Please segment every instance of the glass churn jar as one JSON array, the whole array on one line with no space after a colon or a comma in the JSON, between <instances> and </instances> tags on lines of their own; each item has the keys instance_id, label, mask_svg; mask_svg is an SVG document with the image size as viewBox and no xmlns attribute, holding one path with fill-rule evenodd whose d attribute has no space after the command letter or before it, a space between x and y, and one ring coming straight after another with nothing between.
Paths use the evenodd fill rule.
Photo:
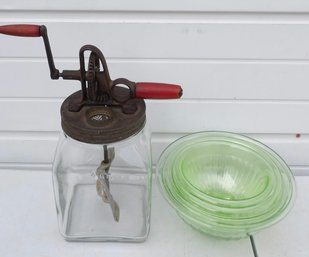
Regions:
<instances>
[{"instance_id":1,"label":"glass churn jar","mask_svg":"<svg viewBox=\"0 0 309 257\"><path fill-rule=\"evenodd\" d=\"M50 71L51 79L60 79L77 80L81 82L81 89L65 99L61 107L61 122L62 130L58 144L53 165L53 185L60 232L67 240L98 241L144 241L149 233L151 200L151 177L152 171L150 135L146 127L146 108L144 99L148 98L153 99L179 98L183 92L179 85L146 82L136 83L123 78L111 80L105 59L101 51L93 45L86 45L81 48L79 53L80 69L59 71L55 67L45 25L22 25L0 26L0 33L18 36L43 36ZM84 61L87 55L88 62Z\"/></svg>"},{"instance_id":2,"label":"glass churn jar","mask_svg":"<svg viewBox=\"0 0 309 257\"><path fill-rule=\"evenodd\" d=\"M60 137L53 166L53 180L55 197L58 215L58 221L61 234L68 240L125 240L140 241L145 239L149 230L149 224L151 200L151 158L149 133L145 127L145 106L143 100L137 100L138 109L135 114L125 114L118 107L108 106L84 106L76 116L75 121L69 119L70 112L68 109L70 97L63 103L61 110L63 132Z\"/></svg>"}]
</instances>

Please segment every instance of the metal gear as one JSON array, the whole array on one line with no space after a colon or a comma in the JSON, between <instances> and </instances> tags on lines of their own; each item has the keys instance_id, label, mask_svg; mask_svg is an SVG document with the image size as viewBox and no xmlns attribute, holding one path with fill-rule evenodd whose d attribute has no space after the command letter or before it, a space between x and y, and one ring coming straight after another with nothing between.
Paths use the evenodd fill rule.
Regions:
<instances>
[{"instance_id":1,"label":"metal gear","mask_svg":"<svg viewBox=\"0 0 309 257\"><path fill-rule=\"evenodd\" d=\"M96 101L98 96L96 93L98 92L98 83L96 80L96 72L99 72L100 70L100 61L97 55L93 52L90 53L88 64L87 78L88 84L88 95L91 100Z\"/></svg>"}]
</instances>

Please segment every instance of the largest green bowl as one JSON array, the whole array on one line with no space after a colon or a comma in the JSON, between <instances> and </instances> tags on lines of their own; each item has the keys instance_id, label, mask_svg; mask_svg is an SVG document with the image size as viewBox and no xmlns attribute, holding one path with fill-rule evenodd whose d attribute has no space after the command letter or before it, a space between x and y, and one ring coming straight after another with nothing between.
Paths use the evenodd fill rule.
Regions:
<instances>
[{"instance_id":1,"label":"largest green bowl","mask_svg":"<svg viewBox=\"0 0 309 257\"><path fill-rule=\"evenodd\" d=\"M295 183L294 178L288 166L275 152L263 144L251 138L237 134L224 132L201 132L182 137L167 147L160 157L157 167L158 178L162 193L170 204L176 209L178 213L184 220L195 228L205 233L224 238L241 238L252 234L277 222L285 216L292 207L295 197Z\"/></svg>"}]
</instances>

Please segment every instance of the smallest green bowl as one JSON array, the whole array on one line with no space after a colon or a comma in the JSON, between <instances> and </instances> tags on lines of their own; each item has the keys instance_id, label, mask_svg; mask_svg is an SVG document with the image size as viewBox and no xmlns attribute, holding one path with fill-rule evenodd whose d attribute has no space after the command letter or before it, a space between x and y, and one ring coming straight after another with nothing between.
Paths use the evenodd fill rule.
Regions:
<instances>
[{"instance_id":1,"label":"smallest green bowl","mask_svg":"<svg viewBox=\"0 0 309 257\"><path fill-rule=\"evenodd\" d=\"M186 222L195 228L205 233L222 238L239 238L247 236L272 225L282 219L292 207L295 197L295 180L289 168L280 156L263 144L251 138L233 133L212 131L192 134L183 137L170 144L161 155L157 167L158 179L161 191L168 202Z\"/></svg>"}]
</instances>

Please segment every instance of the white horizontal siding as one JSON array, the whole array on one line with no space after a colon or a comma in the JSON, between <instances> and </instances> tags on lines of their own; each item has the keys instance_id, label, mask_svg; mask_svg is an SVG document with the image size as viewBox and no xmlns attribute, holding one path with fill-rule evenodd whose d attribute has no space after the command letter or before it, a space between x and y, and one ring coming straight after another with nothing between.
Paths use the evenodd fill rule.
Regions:
<instances>
[{"instance_id":1,"label":"white horizontal siding","mask_svg":"<svg viewBox=\"0 0 309 257\"><path fill-rule=\"evenodd\" d=\"M112 78L125 77L134 81L156 81L182 84L184 91L183 99L173 101L147 101L148 126L153 133L153 159L155 163L163 149L171 142L183 134L204 130L220 130L238 132L253 136L273 148L292 166L308 166L309 106L309 13L309 4L305 1L215 1L157 1L150 4L144 1L74 1L26 1L4 0L0 5L0 24L24 22L42 24L47 26L57 69L78 69L78 52L81 45L90 43L99 47L107 58ZM50 81L42 38L19 38L0 35L0 69L2 77L0 95L0 165L37 164L48 164L52 162L60 126L59 108L65 96L81 88L77 81Z\"/></svg>"},{"instance_id":2,"label":"white horizontal siding","mask_svg":"<svg viewBox=\"0 0 309 257\"><path fill-rule=\"evenodd\" d=\"M58 133L54 133L22 132L18 133L6 132L1 132L0 135L0 168L2 164L7 164L9 163L14 165L18 164L51 164L54 156L58 138Z\"/></svg>"},{"instance_id":3,"label":"white horizontal siding","mask_svg":"<svg viewBox=\"0 0 309 257\"><path fill-rule=\"evenodd\" d=\"M107 58L138 58L191 59L213 59L278 60L307 60L309 56L309 39L308 34L309 24L282 24L220 23L204 23L198 22L189 24L184 21L173 23L156 23L152 21L126 22L120 19L116 22L95 21L82 21L44 22L48 28L53 51L55 57L77 57L79 49L82 45L90 43L100 47ZM35 38L17 38L5 36L1 36L1 42L0 57L45 57L44 47L41 39Z\"/></svg>"},{"instance_id":4,"label":"white horizontal siding","mask_svg":"<svg viewBox=\"0 0 309 257\"><path fill-rule=\"evenodd\" d=\"M28 132L0 132L0 148L2 150L0 157L0 167L15 167L19 164L28 165L46 165L50 166L53 160L58 138L58 133L44 132L46 133ZM309 151L309 138L305 134L298 138L294 135L254 134L245 134L262 142L270 147L275 151L292 167L295 174L306 174L302 171L301 166L309 166L309 159L308 155ZM152 135L152 144L153 148L152 155L153 163L156 164L162 151L172 142L185 134L181 134L156 133Z\"/></svg>"},{"instance_id":5,"label":"white horizontal siding","mask_svg":"<svg viewBox=\"0 0 309 257\"><path fill-rule=\"evenodd\" d=\"M223 60L219 61L207 60L147 59L149 60L137 59L131 60L123 59L108 59L107 61L112 78L125 77L134 81L161 81L181 84L184 90L183 99L234 100L309 100L309 94L307 93L309 82L309 62L299 61L245 61ZM6 58L0 60L0 70L5 76L5 84L1 87L0 98L13 97L24 98L32 97L39 98L51 98L65 97L80 88L80 83L77 81L54 81L49 78L49 71L46 59L41 58L37 59L19 58ZM56 66L60 69L78 69L78 59L55 59ZM15 75L18 70L18 76Z\"/></svg>"},{"instance_id":6,"label":"white horizontal siding","mask_svg":"<svg viewBox=\"0 0 309 257\"><path fill-rule=\"evenodd\" d=\"M96 10L111 10L126 11L130 10L137 11L211 11L215 12L218 11L230 11L253 12L305 12L309 10L309 3L305 0L296 0L292 1L286 0L236 0L232 1L228 0L223 0L219 1L215 0L210 0L206 1L200 0L193 0L189 1L183 0L155 1L131 0L132 1L118 0L111 1L103 0L99 1L95 0L81 1L83 0L71 1L65 1L57 0L49 1L31 0L26 2L22 2L17 0L2 0L1 5L1 9L6 10L87 10L91 11Z\"/></svg>"},{"instance_id":7,"label":"white horizontal siding","mask_svg":"<svg viewBox=\"0 0 309 257\"><path fill-rule=\"evenodd\" d=\"M153 100L147 102L147 113L149 126L153 132L184 133L202 130L229 130L242 133L290 133L294 134L299 133L309 134L309 124L306 117L309 117L309 103L305 102L290 102L282 101L278 102L270 101L213 101L183 100L175 101ZM23 99L25 100L7 98L0 101L0 114L1 120L0 127L0 131L56 131L60 130L60 107L62 100L50 99Z\"/></svg>"}]
</instances>

